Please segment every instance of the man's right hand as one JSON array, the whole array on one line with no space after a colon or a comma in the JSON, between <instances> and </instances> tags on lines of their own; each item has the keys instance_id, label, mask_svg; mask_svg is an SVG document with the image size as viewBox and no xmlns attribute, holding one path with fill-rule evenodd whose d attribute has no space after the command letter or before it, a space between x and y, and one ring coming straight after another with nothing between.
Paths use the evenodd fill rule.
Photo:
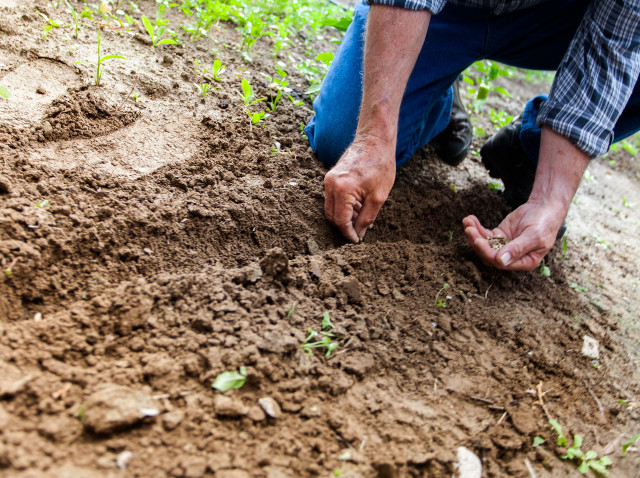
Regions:
<instances>
[{"instance_id":1,"label":"man's right hand","mask_svg":"<svg viewBox=\"0 0 640 478\"><path fill-rule=\"evenodd\" d=\"M325 190L325 217L340 230L344 237L357 244L364 236L367 230L376 218L378 213L389 194L395 180L395 141L390 144L375 138L357 138L342 156L334 168L327 173L324 180Z\"/></svg>"}]
</instances>

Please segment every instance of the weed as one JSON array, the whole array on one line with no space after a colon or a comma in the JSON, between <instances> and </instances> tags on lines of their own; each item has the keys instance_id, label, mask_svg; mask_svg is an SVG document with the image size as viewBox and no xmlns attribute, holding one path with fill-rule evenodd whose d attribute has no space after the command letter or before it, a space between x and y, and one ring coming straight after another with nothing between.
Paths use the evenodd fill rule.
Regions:
<instances>
[{"instance_id":1,"label":"weed","mask_svg":"<svg viewBox=\"0 0 640 478\"><path fill-rule=\"evenodd\" d=\"M576 434L574 437L574 443L561 458L569 460L579 460L578 471L583 474L587 473L591 470L601 475L608 475L607 467L611 466L613 462L608 456L604 456L598 459L598 455L595 451L590 450L585 453L581 450L582 440L582 436Z\"/></svg>"},{"instance_id":2,"label":"weed","mask_svg":"<svg viewBox=\"0 0 640 478\"><path fill-rule=\"evenodd\" d=\"M46 15L38 11L36 12L44 19L45 23L43 27L42 39L44 40L51 29L56 28L65 27L69 25L62 25L61 23L54 20L50 18Z\"/></svg>"},{"instance_id":3,"label":"weed","mask_svg":"<svg viewBox=\"0 0 640 478\"><path fill-rule=\"evenodd\" d=\"M225 392L231 389L239 389L245 384L247 375L246 367L240 366L238 372L232 371L226 371L221 373L217 376L212 384L212 388L216 389L222 392Z\"/></svg>"},{"instance_id":4,"label":"weed","mask_svg":"<svg viewBox=\"0 0 640 478\"><path fill-rule=\"evenodd\" d=\"M314 348L323 348L326 350L325 355L326 359L330 357L332 352L338 348L338 342L331 339L338 339L340 338L333 333L334 327L332 323L328 312L324 312L322 322L321 331L319 332L310 327L308 330L308 335L302 343L302 349L310 355L312 355ZM312 341L321 336L323 337L320 340Z\"/></svg>"},{"instance_id":5,"label":"weed","mask_svg":"<svg viewBox=\"0 0 640 478\"><path fill-rule=\"evenodd\" d=\"M5 87L0 85L0 97L2 97L6 99L9 99L12 95L9 89Z\"/></svg>"},{"instance_id":6,"label":"weed","mask_svg":"<svg viewBox=\"0 0 640 478\"><path fill-rule=\"evenodd\" d=\"M622 445L622 453L625 454L626 454L627 449L637 441L640 440L640 433L636 435Z\"/></svg>"},{"instance_id":7,"label":"weed","mask_svg":"<svg viewBox=\"0 0 640 478\"><path fill-rule=\"evenodd\" d=\"M127 60L128 59L120 55L109 55L101 56L101 38L102 26L98 30L98 44L97 54L96 72L94 76L95 83L96 87L100 85L102 76L104 72L104 67L102 63L108 60L117 59ZM82 60L75 63L75 64L87 62Z\"/></svg>"},{"instance_id":8,"label":"weed","mask_svg":"<svg viewBox=\"0 0 640 478\"><path fill-rule=\"evenodd\" d=\"M453 230L449 230L448 233L449 238L449 242L451 242L453 237Z\"/></svg>"},{"instance_id":9,"label":"weed","mask_svg":"<svg viewBox=\"0 0 640 478\"><path fill-rule=\"evenodd\" d=\"M539 274L544 277L549 277L550 275L550 269L546 264L544 258L538 268L538 270Z\"/></svg>"},{"instance_id":10,"label":"weed","mask_svg":"<svg viewBox=\"0 0 640 478\"><path fill-rule=\"evenodd\" d=\"M151 22L146 16L142 15L141 18L144 26L151 39L152 43L152 47L156 47L157 45L172 44L176 44L176 41L168 38L164 39L163 38L165 31L164 21L160 18L156 18L156 25L154 26Z\"/></svg>"},{"instance_id":11,"label":"weed","mask_svg":"<svg viewBox=\"0 0 640 478\"><path fill-rule=\"evenodd\" d=\"M438 291L435 297L435 303L436 307L446 308L447 307L447 303L446 301L451 299L452 298L450 295L446 295L444 299L439 299L439 297L443 290L447 289L451 286L447 283L444 283L443 287Z\"/></svg>"}]
</instances>

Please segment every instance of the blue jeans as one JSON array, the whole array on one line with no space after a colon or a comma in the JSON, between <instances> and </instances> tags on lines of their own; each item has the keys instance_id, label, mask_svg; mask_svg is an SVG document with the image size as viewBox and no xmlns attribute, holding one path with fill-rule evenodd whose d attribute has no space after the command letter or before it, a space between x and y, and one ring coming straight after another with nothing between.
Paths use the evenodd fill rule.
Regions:
<instances>
[{"instance_id":1,"label":"blue jeans","mask_svg":"<svg viewBox=\"0 0 640 478\"><path fill-rule=\"evenodd\" d=\"M440 14L432 16L425 41L407 85L400 109L396 154L397 166L401 165L445 128L449 122L453 98L451 86L460 73L477 60L488 59L523 68L542 70L556 70L561 61L589 3L582 0L567 0L547 3L496 17L484 8L463 7L448 3ZM315 115L304 129L316 157L329 168L334 165L354 139L358 119L362 90L362 72L365 30L369 6L360 3L355 10L355 16L331 65L314 104ZM526 104L520 138L528 157L537 164L541 130L535 123L538 109L545 96L538 96ZM616 142L640 130L640 82L638 82L628 103L614 130Z\"/></svg>"}]
</instances>

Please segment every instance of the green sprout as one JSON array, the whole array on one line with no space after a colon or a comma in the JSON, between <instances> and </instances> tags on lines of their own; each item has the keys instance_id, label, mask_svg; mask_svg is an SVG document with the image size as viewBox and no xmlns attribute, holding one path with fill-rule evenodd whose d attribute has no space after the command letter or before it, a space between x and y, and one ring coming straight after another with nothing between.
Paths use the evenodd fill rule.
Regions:
<instances>
[{"instance_id":1,"label":"green sprout","mask_svg":"<svg viewBox=\"0 0 640 478\"><path fill-rule=\"evenodd\" d=\"M267 79L269 83L270 95L270 99L268 102L268 107L271 111L275 111L283 95L292 91L291 88L288 88L289 82L285 80L287 73L276 65L276 73L280 78L276 76L273 77L263 74ZM295 104L299 104L302 102L296 102L289 94L288 96L291 102ZM275 90L275 95L273 94L273 90Z\"/></svg>"},{"instance_id":2,"label":"green sprout","mask_svg":"<svg viewBox=\"0 0 640 478\"><path fill-rule=\"evenodd\" d=\"M447 303L446 301L451 299L452 298L450 295L446 295L444 299L439 299L440 294L441 294L444 289L447 289L451 286L447 283L444 283L443 287L437 292L435 299L435 303L436 307L446 308L447 307Z\"/></svg>"},{"instance_id":3,"label":"green sprout","mask_svg":"<svg viewBox=\"0 0 640 478\"><path fill-rule=\"evenodd\" d=\"M248 116L250 120L250 124L252 125L256 124L266 116L266 114L263 110L257 113L252 113L249 109L249 107L259 102L267 100L264 98L254 99L254 93L252 88L250 84L247 80L243 78L241 83L242 91L239 95L243 102L245 106L245 112Z\"/></svg>"},{"instance_id":4,"label":"green sprout","mask_svg":"<svg viewBox=\"0 0 640 478\"><path fill-rule=\"evenodd\" d=\"M213 74L215 82L216 81L220 81L220 75L226 70L226 66L222 64L220 60L216 59L213 64L211 70Z\"/></svg>"},{"instance_id":5,"label":"green sprout","mask_svg":"<svg viewBox=\"0 0 640 478\"><path fill-rule=\"evenodd\" d=\"M14 267L18 260L17 258L14 258L10 263L5 269L4 272L6 277L9 278L11 275L13 271L13 267Z\"/></svg>"},{"instance_id":6,"label":"green sprout","mask_svg":"<svg viewBox=\"0 0 640 478\"><path fill-rule=\"evenodd\" d=\"M78 409L74 412L73 417L78 419L81 423L84 423L86 418L85 414L87 407L86 403L82 403Z\"/></svg>"},{"instance_id":7,"label":"green sprout","mask_svg":"<svg viewBox=\"0 0 640 478\"><path fill-rule=\"evenodd\" d=\"M622 445L622 453L625 454L626 454L627 449L637 441L640 440L640 433L636 435Z\"/></svg>"},{"instance_id":8,"label":"green sprout","mask_svg":"<svg viewBox=\"0 0 640 478\"><path fill-rule=\"evenodd\" d=\"M588 290L586 287L578 285L577 283L573 282L570 284L570 288L577 292L587 292Z\"/></svg>"},{"instance_id":9,"label":"green sprout","mask_svg":"<svg viewBox=\"0 0 640 478\"><path fill-rule=\"evenodd\" d=\"M291 308L288 312L286 316L288 318L292 317L294 314L295 310L296 302L294 302L291 307Z\"/></svg>"},{"instance_id":10,"label":"green sprout","mask_svg":"<svg viewBox=\"0 0 640 478\"><path fill-rule=\"evenodd\" d=\"M245 384L247 375L246 367L240 366L238 372L232 371L226 371L221 373L217 376L212 384L212 388L216 389L222 392L225 392L231 389L239 389Z\"/></svg>"},{"instance_id":11,"label":"green sprout","mask_svg":"<svg viewBox=\"0 0 640 478\"><path fill-rule=\"evenodd\" d=\"M538 436L536 436L533 438L532 447L534 447L534 448L539 446L543 444L545 441L542 437Z\"/></svg>"},{"instance_id":12,"label":"green sprout","mask_svg":"<svg viewBox=\"0 0 640 478\"><path fill-rule=\"evenodd\" d=\"M49 200L42 200L44 201L40 201L36 202L36 207L45 209L49 209L50 208L50 204Z\"/></svg>"},{"instance_id":13,"label":"green sprout","mask_svg":"<svg viewBox=\"0 0 640 478\"><path fill-rule=\"evenodd\" d=\"M69 9L74 21L73 25L74 27L74 38L78 39L79 27L84 26L84 22L78 21L78 15L74 8L71 5L68 0L64 0L66 4Z\"/></svg>"},{"instance_id":14,"label":"green sprout","mask_svg":"<svg viewBox=\"0 0 640 478\"><path fill-rule=\"evenodd\" d=\"M574 437L574 443L561 458L572 461L575 460L579 461L578 471L582 474L585 474L592 470L598 474L606 476L609 472L606 467L611 466L613 462L608 456L604 456L598 459L598 455L595 451L591 450L585 453L581 450L582 440L583 442L582 436L576 434Z\"/></svg>"},{"instance_id":15,"label":"green sprout","mask_svg":"<svg viewBox=\"0 0 640 478\"><path fill-rule=\"evenodd\" d=\"M104 68L103 63L108 60L117 59L127 60L128 59L120 55L109 55L101 56L101 36L102 28L98 28L98 47L97 54L96 72L94 76L95 83L96 87L100 85L102 76L104 72ZM75 63L75 64L87 62L82 60Z\"/></svg>"},{"instance_id":16,"label":"green sprout","mask_svg":"<svg viewBox=\"0 0 640 478\"><path fill-rule=\"evenodd\" d=\"M164 39L163 38L165 31L165 27L162 20L158 18L156 20L156 25L154 26L151 22L146 16L142 15L141 18L144 26L151 39L152 47L155 47L159 45L170 44L176 44L176 41L168 38Z\"/></svg>"},{"instance_id":17,"label":"green sprout","mask_svg":"<svg viewBox=\"0 0 640 478\"><path fill-rule=\"evenodd\" d=\"M558 421L554 419L549 419L549 423L556 432L558 436L556 444L560 447L563 447L567 445L567 440L563 433L563 432L562 428Z\"/></svg>"},{"instance_id":18,"label":"green sprout","mask_svg":"<svg viewBox=\"0 0 640 478\"><path fill-rule=\"evenodd\" d=\"M565 235L562 240L562 248L563 258L567 259L567 236Z\"/></svg>"},{"instance_id":19,"label":"green sprout","mask_svg":"<svg viewBox=\"0 0 640 478\"><path fill-rule=\"evenodd\" d=\"M550 275L550 269L546 264L544 258L538 268L538 270L539 274L544 277L549 277Z\"/></svg>"},{"instance_id":20,"label":"green sprout","mask_svg":"<svg viewBox=\"0 0 640 478\"><path fill-rule=\"evenodd\" d=\"M44 19L45 23L43 27L43 31L42 38L44 40L51 29L56 28L65 27L67 26L50 18L46 15L36 10L37 13Z\"/></svg>"},{"instance_id":21,"label":"green sprout","mask_svg":"<svg viewBox=\"0 0 640 478\"><path fill-rule=\"evenodd\" d=\"M334 327L332 323L328 312L324 312L322 322L322 327L320 333L312 328L308 328L308 335L302 343L302 349L311 356L314 348L323 348L326 350L325 355L326 359L330 357L333 351L337 350L339 343L336 341L331 340L340 338L333 333ZM313 341L313 340L321 336L320 340Z\"/></svg>"},{"instance_id":22,"label":"green sprout","mask_svg":"<svg viewBox=\"0 0 640 478\"><path fill-rule=\"evenodd\" d=\"M9 99L12 95L9 89L1 85L0 86L0 97L2 97L6 99Z\"/></svg>"}]
</instances>

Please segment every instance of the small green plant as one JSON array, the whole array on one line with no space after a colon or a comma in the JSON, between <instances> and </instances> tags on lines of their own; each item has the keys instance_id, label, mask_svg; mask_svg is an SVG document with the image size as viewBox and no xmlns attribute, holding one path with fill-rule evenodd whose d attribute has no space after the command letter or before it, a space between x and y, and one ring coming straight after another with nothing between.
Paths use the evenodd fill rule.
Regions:
<instances>
[{"instance_id":1,"label":"small green plant","mask_svg":"<svg viewBox=\"0 0 640 478\"><path fill-rule=\"evenodd\" d=\"M257 113L252 113L249 108L251 106L257 103L262 101L266 101L266 98L254 99L254 93L252 88L250 84L247 80L243 78L241 84L243 90L239 94L245 106L245 111L248 116L250 120L250 124L252 125L256 124L266 116L266 114L263 110Z\"/></svg>"},{"instance_id":2,"label":"small green plant","mask_svg":"<svg viewBox=\"0 0 640 478\"><path fill-rule=\"evenodd\" d=\"M246 367L240 366L238 372L232 371L226 371L221 373L217 376L212 384L212 388L216 389L222 392L225 392L231 389L239 389L245 384L247 375Z\"/></svg>"},{"instance_id":3,"label":"small green plant","mask_svg":"<svg viewBox=\"0 0 640 478\"><path fill-rule=\"evenodd\" d=\"M501 110L497 112L492 108L489 111L490 118L493 124L498 128L502 128L506 126L512 122L513 116L506 113L505 111Z\"/></svg>"},{"instance_id":4,"label":"small green plant","mask_svg":"<svg viewBox=\"0 0 640 478\"><path fill-rule=\"evenodd\" d=\"M539 446L543 444L545 441L542 437L538 436L536 436L533 438L532 447L534 447L534 448Z\"/></svg>"},{"instance_id":5,"label":"small green plant","mask_svg":"<svg viewBox=\"0 0 640 478\"><path fill-rule=\"evenodd\" d=\"M12 275L13 271L13 267L14 267L18 260L17 258L14 258L10 263L4 270L5 276L8 278Z\"/></svg>"},{"instance_id":6,"label":"small green plant","mask_svg":"<svg viewBox=\"0 0 640 478\"><path fill-rule=\"evenodd\" d=\"M46 39L47 34L54 28L66 27L67 26L50 18L46 15L38 11L36 12L44 19L45 23L43 27L42 40Z\"/></svg>"},{"instance_id":7,"label":"small green plant","mask_svg":"<svg viewBox=\"0 0 640 478\"><path fill-rule=\"evenodd\" d=\"M294 315L295 311L296 302L294 302L291 307L291 308L288 312L286 316L288 318L292 317Z\"/></svg>"},{"instance_id":8,"label":"small green plant","mask_svg":"<svg viewBox=\"0 0 640 478\"><path fill-rule=\"evenodd\" d=\"M12 95L9 89L5 87L0 85L0 97L2 97L6 99L9 99Z\"/></svg>"},{"instance_id":9,"label":"small green plant","mask_svg":"<svg viewBox=\"0 0 640 478\"><path fill-rule=\"evenodd\" d=\"M582 442L582 436L576 434L574 437L574 443L561 458L572 461L577 459L579 462L578 471L582 474L586 474L591 470L601 475L608 475L609 472L606 468L612 465L612 461L608 456L604 456L598 459L598 454L592 450L588 451L585 453L581 450Z\"/></svg>"},{"instance_id":10,"label":"small green plant","mask_svg":"<svg viewBox=\"0 0 640 478\"><path fill-rule=\"evenodd\" d=\"M627 449L637 441L640 440L640 433L636 435L622 445L622 453L625 454L626 454Z\"/></svg>"},{"instance_id":11,"label":"small green plant","mask_svg":"<svg viewBox=\"0 0 640 478\"><path fill-rule=\"evenodd\" d=\"M84 423L86 418L85 414L87 407L86 403L82 403L78 409L74 412L73 417L77 419L82 423Z\"/></svg>"},{"instance_id":12,"label":"small green plant","mask_svg":"<svg viewBox=\"0 0 640 478\"><path fill-rule=\"evenodd\" d=\"M77 39L78 38L79 28L85 25L83 22L78 20L78 15L74 8L71 5L68 0L64 0L73 18L74 33L73 37Z\"/></svg>"},{"instance_id":13,"label":"small green plant","mask_svg":"<svg viewBox=\"0 0 640 478\"><path fill-rule=\"evenodd\" d=\"M463 75L463 81L471 85L467 89L467 93L474 97L473 106L474 111L481 111L491 91L510 97L510 93L501 86L492 86L493 81L502 76L512 76L512 71L506 67L494 61L488 60L476 61ZM501 119L505 121L506 116Z\"/></svg>"},{"instance_id":14,"label":"small green plant","mask_svg":"<svg viewBox=\"0 0 640 478\"><path fill-rule=\"evenodd\" d=\"M556 443L558 447L563 447L567 446L567 440L563 433L562 427L561 426L558 421L554 419L549 419L549 423L551 426L555 431L558 436Z\"/></svg>"},{"instance_id":15,"label":"small green plant","mask_svg":"<svg viewBox=\"0 0 640 478\"><path fill-rule=\"evenodd\" d=\"M577 292L587 292L588 290L586 287L578 285L577 283L573 282L569 285L570 287L570 288Z\"/></svg>"},{"instance_id":16,"label":"small green plant","mask_svg":"<svg viewBox=\"0 0 640 478\"><path fill-rule=\"evenodd\" d=\"M444 299L439 299L440 294L446 289L447 289L451 286L447 283L444 283L443 287L438 291L435 297L435 303L436 307L446 308L447 307L447 303L446 301L451 299L452 298L450 295L446 295Z\"/></svg>"},{"instance_id":17,"label":"small green plant","mask_svg":"<svg viewBox=\"0 0 640 478\"><path fill-rule=\"evenodd\" d=\"M146 16L142 15L141 18L144 26L151 39L152 47L155 47L159 45L170 44L176 44L176 41L168 38L164 39L163 38L165 31L164 21L157 19L155 27L151 22Z\"/></svg>"},{"instance_id":18,"label":"small green plant","mask_svg":"<svg viewBox=\"0 0 640 478\"><path fill-rule=\"evenodd\" d=\"M567 236L565 235L562 240L562 248L563 258L567 259Z\"/></svg>"},{"instance_id":19,"label":"small green plant","mask_svg":"<svg viewBox=\"0 0 640 478\"><path fill-rule=\"evenodd\" d=\"M550 269L546 264L544 258L538 268L538 270L539 274L544 277L549 277L550 275Z\"/></svg>"},{"instance_id":20,"label":"small green plant","mask_svg":"<svg viewBox=\"0 0 640 478\"><path fill-rule=\"evenodd\" d=\"M312 355L314 348L325 348L325 357L329 358L332 352L336 350L339 345L337 341L332 340L340 338L333 333L334 328L328 312L324 312L322 322L321 331L319 332L310 327L308 330L308 335L302 343L302 349L310 355ZM318 340L314 341L314 339L318 338L322 337Z\"/></svg>"},{"instance_id":21,"label":"small green plant","mask_svg":"<svg viewBox=\"0 0 640 478\"><path fill-rule=\"evenodd\" d=\"M263 74L267 79L269 83L270 94L270 98L268 102L268 107L271 111L275 111L283 95L292 91L291 88L288 88L289 82L285 80L287 73L278 66L276 64L276 75L278 76L271 77L265 74ZM288 96L292 103L297 104L301 103L293 100L293 99L290 95Z\"/></svg>"},{"instance_id":22,"label":"small green plant","mask_svg":"<svg viewBox=\"0 0 640 478\"><path fill-rule=\"evenodd\" d=\"M40 201L36 202L36 207L41 208L48 209L50 208L50 204L49 200L42 200L44 201Z\"/></svg>"},{"instance_id":23,"label":"small green plant","mask_svg":"<svg viewBox=\"0 0 640 478\"><path fill-rule=\"evenodd\" d=\"M493 191L499 192L503 192L504 190L504 186L499 182L489 182L488 185L489 189Z\"/></svg>"},{"instance_id":24,"label":"small green plant","mask_svg":"<svg viewBox=\"0 0 640 478\"><path fill-rule=\"evenodd\" d=\"M222 64L220 60L216 59L213 64L211 70L212 73L215 81L220 81L220 75L226 70L226 66Z\"/></svg>"},{"instance_id":25,"label":"small green plant","mask_svg":"<svg viewBox=\"0 0 640 478\"><path fill-rule=\"evenodd\" d=\"M101 37L102 27L98 28L97 56L96 71L94 77L95 85L98 86L100 85L102 76L104 72L104 67L103 63L108 60L117 59L127 60L128 59L120 55L108 55L102 56L101 51ZM75 64L87 62L82 60L75 63Z\"/></svg>"}]
</instances>

